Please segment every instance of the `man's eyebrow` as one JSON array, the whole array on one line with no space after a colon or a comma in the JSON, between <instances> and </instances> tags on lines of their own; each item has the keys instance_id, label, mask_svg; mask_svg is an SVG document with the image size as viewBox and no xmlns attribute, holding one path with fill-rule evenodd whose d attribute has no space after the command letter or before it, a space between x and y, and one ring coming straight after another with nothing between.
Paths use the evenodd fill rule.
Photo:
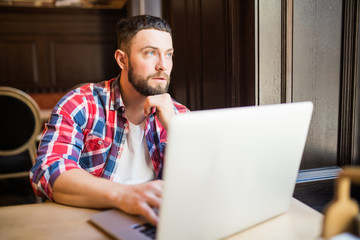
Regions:
<instances>
[{"instance_id":1,"label":"man's eyebrow","mask_svg":"<svg viewBox=\"0 0 360 240\"><path fill-rule=\"evenodd\" d=\"M150 49L159 50L159 48L154 46L152 46L148 45L150 46L146 46L140 49L143 50L150 48ZM167 49L166 51L174 51L174 48L169 48L171 49Z\"/></svg>"}]
</instances>

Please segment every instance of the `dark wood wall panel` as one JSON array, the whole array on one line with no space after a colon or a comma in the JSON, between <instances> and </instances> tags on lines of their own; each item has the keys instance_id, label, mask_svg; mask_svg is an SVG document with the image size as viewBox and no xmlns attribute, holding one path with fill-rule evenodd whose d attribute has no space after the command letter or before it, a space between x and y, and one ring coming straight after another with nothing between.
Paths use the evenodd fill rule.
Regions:
<instances>
[{"instance_id":1,"label":"dark wood wall panel","mask_svg":"<svg viewBox=\"0 0 360 240\"><path fill-rule=\"evenodd\" d=\"M354 118L353 133L353 142L352 163L360 166L360 93L360 56L360 35L359 37L360 31L360 4L358 1L355 10L357 14L356 17L357 21L354 25L354 29L356 32L355 37L356 43L355 62L354 71L355 91L356 92L355 96L353 114ZM360 187L359 189L359 196L360 194ZM359 197L358 199L360 199L360 195Z\"/></svg>"},{"instance_id":2,"label":"dark wood wall panel","mask_svg":"<svg viewBox=\"0 0 360 240\"><path fill-rule=\"evenodd\" d=\"M175 99L185 104L192 109L200 109L202 106L202 97L201 92L202 82L202 58L201 54L202 48L201 21L201 1L195 1L191 2L183 1L165 1L164 4L166 5L165 14L172 27L173 35L173 42L175 50L174 61L174 66L172 74L172 82L170 86L170 92Z\"/></svg>"},{"instance_id":3,"label":"dark wood wall panel","mask_svg":"<svg viewBox=\"0 0 360 240\"><path fill-rule=\"evenodd\" d=\"M0 50L1 54L0 63L0 84L3 85L11 84L12 85L17 85L23 87L30 87L34 85L39 85L39 59L38 52L39 44L35 37L27 36L14 36L10 37L1 37L0 42ZM21 70L18 68L21 67Z\"/></svg>"},{"instance_id":4,"label":"dark wood wall panel","mask_svg":"<svg viewBox=\"0 0 360 240\"><path fill-rule=\"evenodd\" d=\"M118 74L119 70L113 56L117 47L115 27L117 21L127 15L125 10L104 9L48 8L28 8L0 7L0 84L18 88L30 93L43 92L58 92L65 91L75 85L87 82L97 82L114 77Z\"/></svg>"},{"instance_id":5,"label":"dark wood wall panel","mask_svg":"<svg viewBox=\"0 0 360 240\"><path fill-rule=\"evenodd\" d=\"M359 82L357 82L357 61L359 61L359 57L357 50L359 47L359 38L358 34L359 22L359 1L344 1L344 6L343 13L344 11L343 24L342 65L340 97L339 139L338 164L341 166L348 165L356 163L359 164L358 160L355 160L354 153L359 150L355 140L357 133L354 127L359 125L359 120L356 116L357 113L355 104L359 94L355 89Z\"/></svg>"},{"instance_id":6,"label":"dark wood wall panel","mask_svg":"<svg viewBox=\"0 0 360 240\"><path fill-rule=\"evenodd\" d=\"M97 35L80 35L69 38L67 37L54 37L50 43L50 49L51 71L52 84L61 88L70 88L76 84L88 82L97 82L114 77L115 73L114 72L115 60L113 60L114 50L114 42L109 39L106 42L104 39L100 39Z\"/></svg>"},{"instance_id":7,"label":"dark wood wall panel","mask_svg":"<svg viewBox=\"0 0 360 240\"><path fill-rule=\"evenodd\" d=\"M226 40L226 22L224 14L224 1L212 1L204 0L202 3L202 36L203 40L202 45L202 54L203 66L202 70L203 82L202 88L203 92L203 108L207 109L212 108L219 108L227 106L229 96L229 92L226 91L230 79L227 76L227 64L230 60L226 58L227 45Z\"/></svg>"},{"instance_id":8,"label":"dark wood wall panel","mask_svg":"<svg viewBox=\"0 0 360 240\"><path fill-rule=\"evenodd\" d=\"M173 30L173 38L175 51L174 62L170 92L175 99L185 104L192 110L221 108L238 106L255 105L254 87L255 83L255 66L254 62L255 48L254 1L243 1L239 2L235 0L178 0L176 1L164 1L164 18L168 20Z\"/></svg>"},{"instance_id":9,"label":"dark wood wall panel","mask_svg":"<svg viewBox=\"0 0 360 240\"><path fill-rule=\"evenodd\" d=\"M232 92L229 105L232 106L248 106L255 105L255 50L256 46L255 35L256 30L255 21L255 2L251 0L241 1L233 0L231 1L225 1L227 6L225 10L228 16L228 23L226 24L228 27L228 35L229 39L227 41L229 60L230 69L227 70L231 74L229 77L231 82L228 86Z\"/></svg>"}]
</instances>

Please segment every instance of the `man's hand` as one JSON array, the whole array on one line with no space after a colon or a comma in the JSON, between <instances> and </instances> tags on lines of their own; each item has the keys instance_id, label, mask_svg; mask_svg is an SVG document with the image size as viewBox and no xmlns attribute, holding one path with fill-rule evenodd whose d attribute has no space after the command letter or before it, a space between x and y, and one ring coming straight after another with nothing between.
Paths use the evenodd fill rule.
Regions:
<instances>
[{"instance_id":1,"label":"man's hand","mask_svg":"<svg viewBox=\"0 0 360 240\"><path fill-rule=\"evenodd\" d=\"M81 169L73 169L61 174L56 180L53 189L53 198L56 202L73 206L93 208L118 208L130 214L135 214L142 215L154 225L156 225L158 221L158 217L153 208L160 208L163 189L164 184L162 180L156 180L136 185L127 185L114 182L107 179L96 177Z\"/></svg>"},{"instance_id":2,"label":"man's hand","mask_svg":"<svg viewBox=\"0 0 360 240\"><path fill-rule=\"evenodd\" d=\"M148 96L144 105L144 112L145 116L149 116L152 112L152 108L155 107L156 109L156 114L159 120L165 129L168 129L168 127L170 120L175 114L175 113L171 96L167 93L159 95L149 96Z\"/></svg>"},{"instance_id":3,"label":"man's hand","mask_svg":"<svg viewBox=\"0 0 360 240\"><path fill-rule=\"evenodd\" d=\"M141 215L145 217L150 223L156 226L158 222L158 216L155 212L153 208L159 209L161 204L161 198L164 184L162 180L154 180L156 181L147 182L142 184L134 185L127 185L123 190L122 197L119 208L128 213L133 214Z\"/></svg>"}]
</instances>

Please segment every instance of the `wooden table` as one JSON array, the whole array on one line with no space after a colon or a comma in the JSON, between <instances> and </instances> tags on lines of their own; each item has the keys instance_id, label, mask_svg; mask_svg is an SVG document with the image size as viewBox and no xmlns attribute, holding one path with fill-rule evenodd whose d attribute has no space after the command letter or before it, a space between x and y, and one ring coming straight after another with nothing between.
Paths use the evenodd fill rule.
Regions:
<instances>
[{"instance_id":1,"label":"wooden table","mask_svg":"<svg viewBox=\"0 0 360 240\"><path fill-rule=\"evenodd\" d=\"M291 203L290 208L286 213L239 233L227 239L228 240L274 240L272 239L281 240L319 240L321 235L322 227L323 215L308 206L297 200L293 199Z\"/></svg>"},{"instance_id":2,"label":"wooden table","mask_svg":"<svg viewBox=\"0 0 360 240\"><path fill-rule=\"evenodd\" d=\"M59 239L63 240L78 239L109 239L108 236L88 222L91 215L99 212L99 210L70 207L50 202L33 204L5 207L0 207L0 239ZM286 213L253 227L225 239L236 240L240 239L253 240L272 239L283 240L308 240L317 239L320 235L323 216L319 213L295 199L293 199L290 208Z\"/></svg>"}]
</instances>

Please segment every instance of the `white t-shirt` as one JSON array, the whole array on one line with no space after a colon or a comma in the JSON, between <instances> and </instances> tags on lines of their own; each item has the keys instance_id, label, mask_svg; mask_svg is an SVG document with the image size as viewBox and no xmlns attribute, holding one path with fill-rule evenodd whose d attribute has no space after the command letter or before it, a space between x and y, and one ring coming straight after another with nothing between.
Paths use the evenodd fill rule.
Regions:
<instances>
[{"instance_id":1,"label":"white t-shirt","mask_svg":"<svg viewBox=\"0 0 360 240\"><path fill-rule=\"evenodd\" d=\"M114 181L119 183L128 184L137 184L146 182L155 178L155 173L154 168L151 161L148 148L146 143L145 134L145 125L146 121L145 121L139 125L135 125L129 122L129 130L127 135L125 139L125 143L123 151L121 155L117 160L117 168L115 174Z\"/></svg>"}]
</instances>

